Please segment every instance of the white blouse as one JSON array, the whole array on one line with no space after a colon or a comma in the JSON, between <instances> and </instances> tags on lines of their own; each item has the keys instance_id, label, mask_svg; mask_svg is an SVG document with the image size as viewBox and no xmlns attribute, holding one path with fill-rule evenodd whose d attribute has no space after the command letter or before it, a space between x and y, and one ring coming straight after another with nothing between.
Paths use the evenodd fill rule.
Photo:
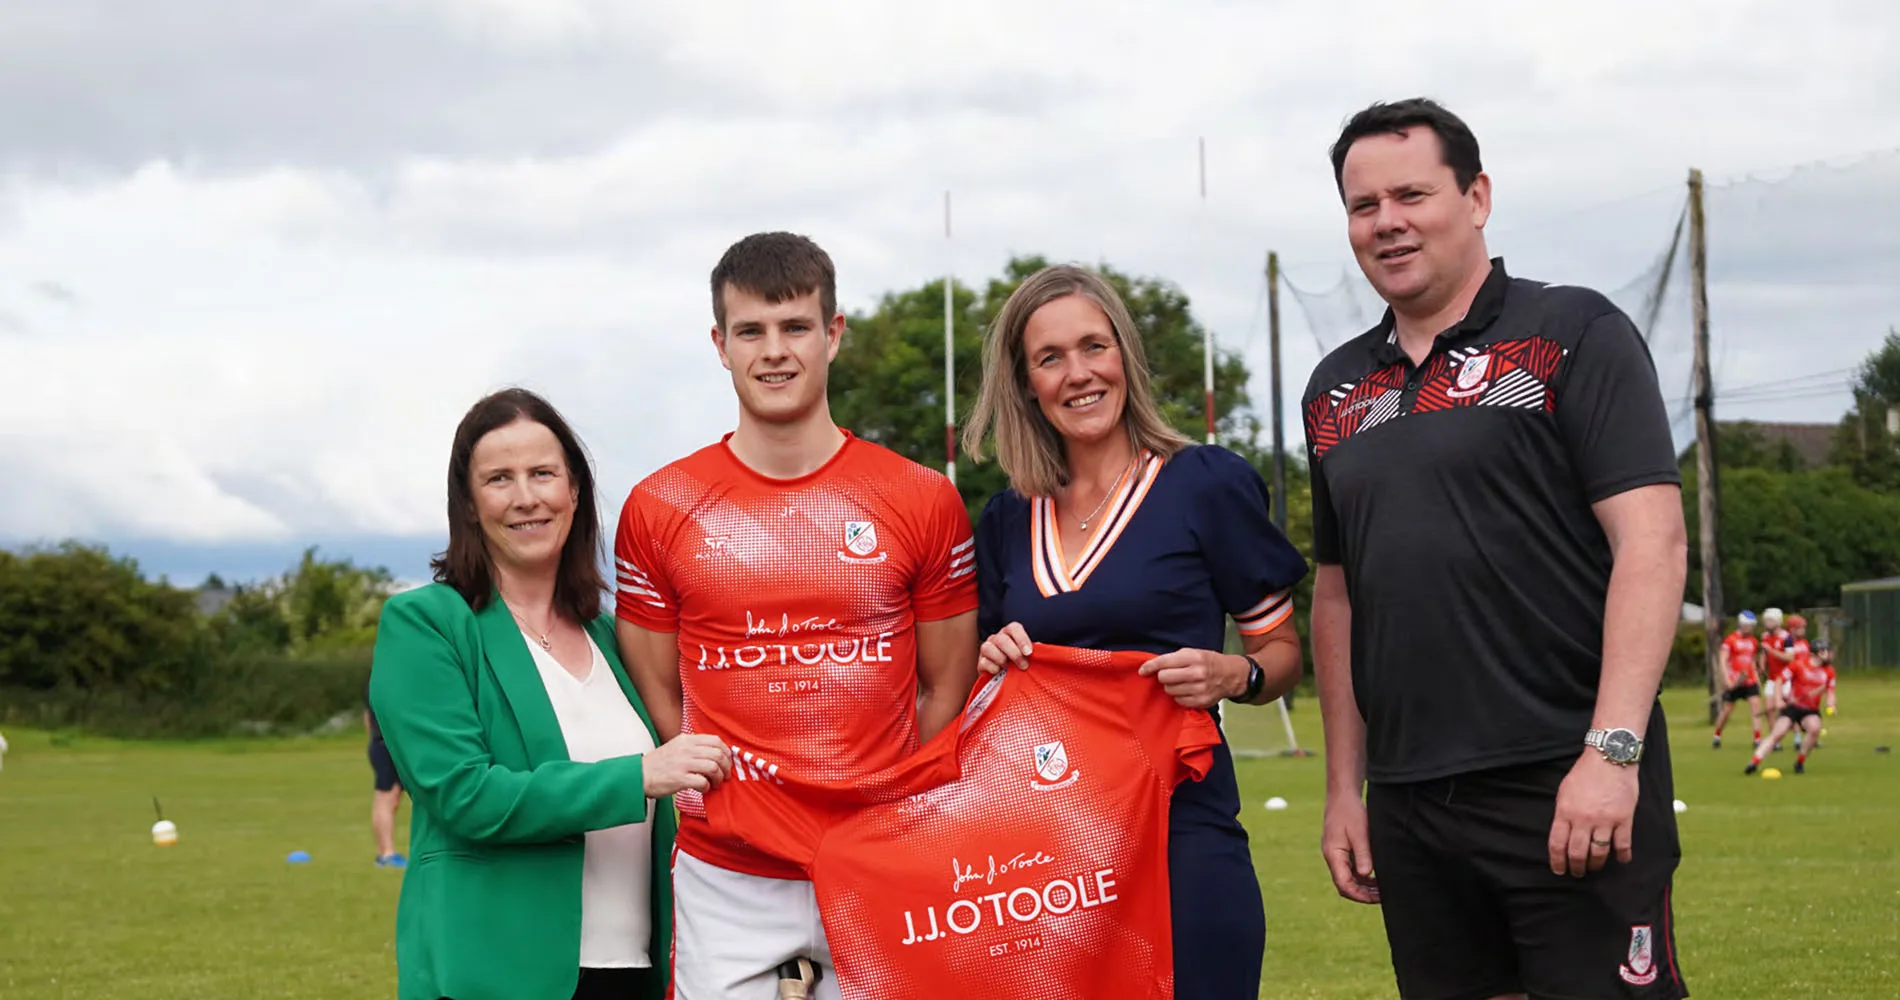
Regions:
<instances>
[{"instance_id":1,"label":"white blouse","mask_svg":"<svg viewBox=\"0 0 1900 1000\"><path fill-rule=\"evenodd\" d=\"M580 964L582 968L649 968L652 814L649 800L647 818L641 822L585 833ZM578 679L524 633L562 732L571 761L593 762L617 757L642 754L655 749L655 743L618 682L602 651L589 639L592 662L586 680Z\"/></svg>"}]
</instances>

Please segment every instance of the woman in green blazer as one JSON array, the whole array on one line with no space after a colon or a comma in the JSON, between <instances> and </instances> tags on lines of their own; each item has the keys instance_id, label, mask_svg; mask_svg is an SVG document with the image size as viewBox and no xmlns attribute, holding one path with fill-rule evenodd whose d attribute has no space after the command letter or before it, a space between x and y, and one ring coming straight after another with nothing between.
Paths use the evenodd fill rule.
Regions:
<instances>
[{"instance_id":1,"label":"woman in green blazer","mask_svg":"<svg viewBox=\"0 0 1900 1000\"><path fill-rule=\"evenodd\" d=\"M391 597L382 611L372 670L370 699L401 781L413 799L410 857L397 913L396 943L400 1000L661 1000L670 982L672 794L683 788L710 789L730 772L730 756L715 736L682 736L659 747L650 721L616 654L611 619L600 612L599 532L591 468L577 438L550 405L531 393L511 388L484 398L467 413L455 435L448 476L449 546L433 563L436 583Z\"/></svg>"}]
</instances>

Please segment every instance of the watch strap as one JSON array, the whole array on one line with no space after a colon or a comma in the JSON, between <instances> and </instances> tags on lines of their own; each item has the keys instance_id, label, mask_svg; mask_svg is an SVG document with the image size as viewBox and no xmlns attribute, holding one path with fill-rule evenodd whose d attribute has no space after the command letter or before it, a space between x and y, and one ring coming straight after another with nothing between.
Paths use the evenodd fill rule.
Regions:
<instances>
[{"instance_id":1,"label":"watch strap","mask_svg":"<svg viewBox=\"0 0 1900 1000\"><path fill-rule=\"evenodd\" d=\"M1251 704L1259 695L1264 686L1265 677L1263 669L1255 658L1249 654L1243 653L1242 657L1249 663L1249 673L1246 687L1240 695L1232 696L1229 700L1241 703Z\"/></svg>"}]
</instances>

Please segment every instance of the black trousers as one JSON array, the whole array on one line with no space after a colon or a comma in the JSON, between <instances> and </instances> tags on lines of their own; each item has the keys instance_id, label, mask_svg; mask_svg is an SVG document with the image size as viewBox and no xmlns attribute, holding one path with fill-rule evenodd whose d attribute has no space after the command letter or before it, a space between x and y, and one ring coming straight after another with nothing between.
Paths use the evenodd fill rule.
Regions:
<instances>
[{"instance_id":1,"label":"black trousers","mask_svg":"<svg viewBox=\"0 0 1900 1000\"><path fill-rule=\"evenodd\" d=\"M626 968L600 969L582 968L573 1000L638 1000L644 988L655 974L653 969Z\"/></svg>"}]
</instances>

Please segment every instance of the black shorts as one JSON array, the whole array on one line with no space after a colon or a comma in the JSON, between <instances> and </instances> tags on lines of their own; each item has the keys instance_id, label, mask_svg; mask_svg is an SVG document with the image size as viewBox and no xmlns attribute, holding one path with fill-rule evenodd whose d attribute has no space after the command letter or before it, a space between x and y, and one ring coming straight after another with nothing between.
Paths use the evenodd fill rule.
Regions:
<instances>
[{"instance_id":1,"label":"black shorts","mask_svg":"<svg viewBox=\"0 0 1900 1000\"><path fill-rule=\"evenodd\" d=\"M1399 994L1407 1000L1474 1000L1521 991L1538 998L1677 1000L1688 995L1677 962L1670 892L1680 856L1665 735L1658 717L1650 726L1632 835L1633 860L1624 865L1612 857L1603 869L1579 879L1550 873L1547 845L1558 789L1576 758L1496 769L1419 783L1372 785L1368 794L1371 847Z\"/></svg>"},{"instance_id":2,"label":"black shorts","mask_svg":"<svg viewBox=\"0 0 1900 1000\"><path fill-rule=\"evenodd\" d=\"M375 790L382 792L397 788L399 784L398 776L385 743L381 740L370 740L368 750L368 756L374 772Z\"/></svg>"},{"instance_id":3,"label":"black shorts","mask_svg":"<svg viewBox=\"0 0 1900 1000\"><path fill-rule=\"evenodd\" d=\"M1730 688L1723 696L1724 702L1734 702L1760 696L1761 690L1758 683L1751 682Z\"/></svg>"},{"instance_id":4,"label":"black shorts","mask_svg":"<svg viewBox=\"0 0 1900 1000\"><path fill-rule=\"evenodd\" d=\"M1784 718L1788 719L1798 727L1808 718L1820 715L1818 709L1805 708L1793 705L1787 705L1782 708L1779 714Z\"/></svg>"}]
</instances>

